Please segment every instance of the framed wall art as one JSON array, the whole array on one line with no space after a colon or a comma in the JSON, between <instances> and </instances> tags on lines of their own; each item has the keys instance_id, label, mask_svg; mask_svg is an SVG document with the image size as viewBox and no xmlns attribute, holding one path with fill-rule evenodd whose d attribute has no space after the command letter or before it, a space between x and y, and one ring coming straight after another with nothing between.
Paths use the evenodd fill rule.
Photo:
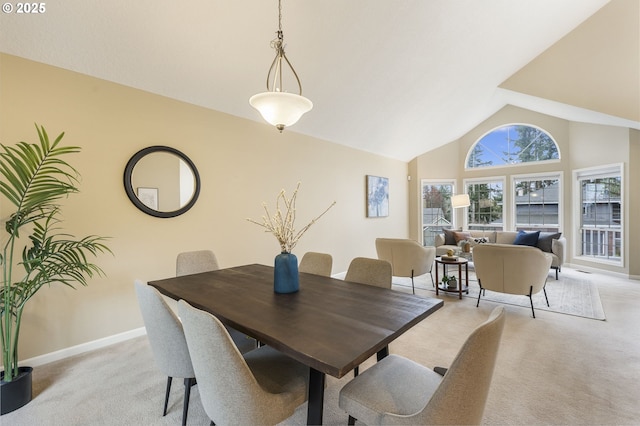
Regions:
<instances>
[{"instance_id":1,"label":"framed wall art","mask_svg":"<svg viewBox=\"0 0 640 426\"><path fill-rule=\"evenodd\" d=\"M158 188L153 188L137 187L137 194L138 198L143 204L149 208L154 210L158 210Z\"/></svg>"},{"instance_id":2,"label":"framed wall art","mask_svg":"<svg viewBox=\"0 0 640 426\"><path fill-rule=\"evenodd\" d=\"M367 217L387 217L389 214L389 179L384 177L368 175L366 176L367 188Z\"/></svg>"}]
</instances>

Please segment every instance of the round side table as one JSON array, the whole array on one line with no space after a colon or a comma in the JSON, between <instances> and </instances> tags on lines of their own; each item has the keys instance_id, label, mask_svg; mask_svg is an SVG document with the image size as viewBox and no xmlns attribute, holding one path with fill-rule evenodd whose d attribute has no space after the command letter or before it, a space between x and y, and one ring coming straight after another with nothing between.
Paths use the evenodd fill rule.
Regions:
<instances>
[{"instance_id":1,"label":"round side table","mask_svg":"<svg viewBox=\"0 0 640 426\"><path fill-rule=\"evenodd\" d=\"M468 259L457 257L455 259L438 257L435 260L435 265L436 295L438 295L439 291L450 292L456 292L459 294L459 298L462 299L462 294L464 290L467 295L469 291L468 288L469 283L468 274ZM447 265L457 265L458 269L458 284L457 288L449 288L446 284L440 283L438 271L439 271L439 265L443 265L443 275L447 276ZM464 288L463 290L462 275L462 266L464 265L465 279Z\"/></svg>"}]
</instances>

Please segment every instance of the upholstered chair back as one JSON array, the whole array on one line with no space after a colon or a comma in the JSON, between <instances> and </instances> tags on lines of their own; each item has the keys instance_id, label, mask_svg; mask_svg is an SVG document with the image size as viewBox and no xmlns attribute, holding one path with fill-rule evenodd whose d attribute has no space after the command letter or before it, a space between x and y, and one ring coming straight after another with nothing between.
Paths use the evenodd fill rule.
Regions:
<instances>
[{"instance_id":1,"label":"upholstered chair back","mask_svg":"<svg viewBox=\"0 0 640 426\"><path fill-rule=\"evenodd\" d=\"M473 260L476 273L483 289L505 293L523 295L536 294L544 288L552 260L552 256L535 247L505 244L481 244L474 247L473 252Z\"/></svg>"},{"instance_id":2,"label":"upholstered chair back","mask_svg":"<svg viewBox=\"0 0 640 426\"><path fill-rule=\"evenodd\" d=\"M352 260L349 266L345 277L345 281L353 282L391 289L392 283L392 268L390 263L385 260L357 257Z\"/></svg>"},{"instance_id":3,"label":"upholstered chair back","mask_svg":"<svg viewBox=\"0 0 640 426\"><path fill-rule=\"evenodd\" d=\"M173 311L168 305L158 290L137 279L134 284L147 334L157 366L168 376L184 378L195 377L181 322Z\"/></svg>"},{"instance_id":4,"label":"upholstered chair back","mask_svg":"<svg viewBox=\"0 0 640 426\"><path fill-rule=\"evenodd\" d=\"M219 268L216 256L211 250L200 250L196 251L192 251L179 253L176 260L176 276L180 276L218 270Z\"/></svg>"},{"instance_id":5,"label":"upholstered chair back","mask_svg":"<svg viewBox=\"0 0 640 426\"><path fill-rule=\"evenodd\" d=\"M306 252L301 259L299 266L299 272L309 273L317 275L327 276L327 277L331 276L332 268L332 257L330 254L314 252Z\"/></svg>"},{"instance_id":6,"label":"upholstered chair back","mask_svg":"<svg viewBox=\"0 0 640 426\"><path fill-rule=\"evenodd\" d=\"M392 275L398 277L417 277L430 272L435 259L436 253L435 247L423 246L414 240L406 239L377 238L375 242L378 258L389 262L392 266Z\"/></svg>"},{"instance_id":7,"label":"upholstered chair back","mask_svg":"<svg viewBox=\"0 0 640 426\"><path fill-rule=\"evenodd\" d=\"M204 410L215 424L226 425L234 424L243 425L259 424L264 425L276 424L292 415L296 407L305 402L308 383L308 368L285 356L267 345L245 354L246 360L237 348L223 324L213 315L193 307L181 299L178 304L178 312L184 324L185 333L193 362ZM297 370L293 377L299 379L290 381L293 370ZM253 371L248 363L252 359Z\"/></svg>"},{"instance_id":8,"label":"upholstered chair back","mask_svg":"<svg viewBox=\"0 0 640 426\"><path fill-rule=\"evenodd\" d=\"M505 320L504 308L500 306L494 309L488 319L476 328L467 339L446 373L442 381L422 412L405 424L421 424L425 425L444 424L471 425L481 423L493 375L496 360Z\"/></svg>"}]
</instances>

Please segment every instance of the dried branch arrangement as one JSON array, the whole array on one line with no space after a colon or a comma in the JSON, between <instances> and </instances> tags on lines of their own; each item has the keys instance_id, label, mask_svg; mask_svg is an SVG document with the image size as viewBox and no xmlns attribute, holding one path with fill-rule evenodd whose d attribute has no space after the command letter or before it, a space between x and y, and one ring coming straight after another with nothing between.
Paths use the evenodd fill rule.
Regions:
<instances>
[{"instance_id":1,"label":"dried branch arrangement","mask_svg":"<svg viewBox=\"0 0 640 426\"><path fill-rule=\"evenodd\" d=\"M264 228L266 232L272 233L277 239L281 247L282 252L290 253L304 233L330 209L337 203L335 201L318 216L300 230L296 232L294 225L296 217L296 199L300 185L299 181L291 197L288 200L284 189L281 190L276 199L276 209L275 214L271 215L268 210L266 202L262 202L265 213L262 217L262 223L248 217L247 220Z\"/></svg>"}]
</instances>

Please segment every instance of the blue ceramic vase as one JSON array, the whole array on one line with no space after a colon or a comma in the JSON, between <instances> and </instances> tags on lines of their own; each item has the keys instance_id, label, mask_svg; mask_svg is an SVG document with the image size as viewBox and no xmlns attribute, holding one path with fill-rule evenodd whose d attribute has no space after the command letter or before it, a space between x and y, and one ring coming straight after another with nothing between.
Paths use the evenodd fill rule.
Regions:
<instances>
[{"instance_id":1,"label":"blue ceramic vase","mask_svg":"<svg viewBox=\"0 0 640 426\"><path fill-rule=\"evenodd\" d=\"M298 292L299 286L298 264L297 257L291 253L283 252L275 257L274 272L274 292L282 294Z\"/></svg>"}]
</instances>

